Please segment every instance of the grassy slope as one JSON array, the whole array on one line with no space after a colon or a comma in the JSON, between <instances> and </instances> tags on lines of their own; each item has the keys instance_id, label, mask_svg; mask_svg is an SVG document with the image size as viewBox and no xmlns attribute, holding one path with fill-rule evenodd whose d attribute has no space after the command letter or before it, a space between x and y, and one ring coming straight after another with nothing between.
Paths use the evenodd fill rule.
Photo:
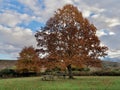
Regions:
<instances>
[{"instance_id":1,"label":"grassy slope","mask_svg":"<svg viewBox=\"0 0 120 90\"><path fill-rule=\"evenodd\" d=\"M0 60L0 70L4 69L5 68L13 68L17 62L17 60Z\"/></svg>"},{"instance_id":2,"label":"grassy slope","mask_svg":"<svg viewBox=\"0 0 120 90\"><path fill-rule=\"evenodd\" d=\"M84 77L83 76L79 77L75 77L77 78L73 80L67 80L69 79L63 80L47 81L41 81L40 77L34 77L26 78L22 78L6 79L1 79L0 82L0 90L120 90L120 77L92 77L94 76L86 77L88 76Z\"/></svg>"}]
</instances>

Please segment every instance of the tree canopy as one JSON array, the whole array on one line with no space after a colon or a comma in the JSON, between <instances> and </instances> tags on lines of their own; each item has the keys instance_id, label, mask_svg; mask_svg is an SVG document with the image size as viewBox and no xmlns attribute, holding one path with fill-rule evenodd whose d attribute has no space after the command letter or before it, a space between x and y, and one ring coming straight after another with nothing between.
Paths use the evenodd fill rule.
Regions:
<instances>
[{"instance_id":1,"label":"tree canopy","mask_svg":"<svg viewBox=\"0 0 120 90\"><path fill-rule=\"evenodd\" d=\"M20 53L19 52L19 56L16 67L17 67L17 70L22 73L25 72L39 72L40 71L40 67L39 63L40 65L39 59L39 55L36 51L32 46L28 47L24 47Z\"/></svg>"},{"instance_id":2,"label":"tree canopy","mask_svg":"<svg viewBox=\"0 0 120 90\"><path fill-rule=\"evenodd\" d=\"M46 57L44 57L44 61L46 66L50 66L52 67L59 66L63 68L67 68L70 76L71 74L71 66L73 65L81 67L88 66L101 66L100 56L101 57L107 56L106 51L108 49L106 46L102 46L101 47L99 38L96 35L96 30L98 29L85 18L83 17L81 12L75 7L74 6L69 4L70 5L65 5L62 9L58 9L55 13L53 17L52 17L47 21L45 26L40 30L42 31L38 31L35 36L38 43L39 51L39 53L43 53L41 54L47 53ZM72 77L71 75L70 78Z\"/></svg>"}]
</instances>

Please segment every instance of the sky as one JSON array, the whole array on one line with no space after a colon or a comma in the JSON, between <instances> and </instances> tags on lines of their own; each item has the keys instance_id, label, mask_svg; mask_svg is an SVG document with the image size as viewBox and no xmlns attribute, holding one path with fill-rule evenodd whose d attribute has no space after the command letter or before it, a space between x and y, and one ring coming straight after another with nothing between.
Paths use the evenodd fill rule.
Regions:
<instances>
[{"instance_id":1,"label":"sky","mask_svg":"<svg viewBox=\"0 0 120 90\"><path fill-rule=\"evenodd\" d=\"M110 49L107 51L108 55L106 58L108 60L120 61L120 9L120 0L0 0L0 59L9 59L16 60L19 56L19 52L21 51L23 47L33 45L35 48L37 43L34 36L37 30L41 30L39 29L44 26L47 20L54 15L55 11L59 8L62 8L64 5L68 4L72 4L78 8L81 13L82 11L83 16L86 18L97 27L97 35L101 41L101 44L106 46Z\"/></svg>"}]
</instances>

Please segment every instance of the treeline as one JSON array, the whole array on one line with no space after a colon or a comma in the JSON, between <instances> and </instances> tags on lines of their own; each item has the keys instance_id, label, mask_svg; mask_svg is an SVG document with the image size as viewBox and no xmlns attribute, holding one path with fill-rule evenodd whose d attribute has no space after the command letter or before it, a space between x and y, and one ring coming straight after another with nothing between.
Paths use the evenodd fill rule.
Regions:
<instances>
[{"instance_id":1,"label":"treeline","mask_svg":"<svg viewBox=\"0 0 120 90\"><path fill-rule=\"evenodd\" d=\"M19 77L24 77L37 76L39 74L35 72L23 72L21 73L13 69L9 69L7 68L0 71L0 78L6 78Z\"/></svg>"},{"instance_id":2,"label":"treeline","mask_svg":"<svg viewBox=\"0 0 120 90\"><path fill-rule=\"evenodd\" d=\"M74 76L120 76L120 70L119 72L113 71L96 71L94 72L73 72Z\"/></svg>"},{"instance_id":3,"label":"treeline","mask_svg":"<svg viewBox=\"0 0 120 90\"><path fill-rule=\"evenodd\" d=\"M48 69L44 72L38 72L40 73L34 72L27 72L29 71L23 72L22 73L15 71L17 70L11 69L4 69L0 71L0 78L9 78L22 77L26 77L39 76L52 74L53 75L59 74L59 75L63 74L67 76L68 76L68 72L66 71L61 71L61 69L57 68L55 68L51 70ZM120 70L111 70L113 71L110 70L106 70L108 71L104 70L103 70L91 72L89 68L84 68L78 69L72 68L73 72L73 75L76 76L120 76Z\"/></svg>"}]
</instances>

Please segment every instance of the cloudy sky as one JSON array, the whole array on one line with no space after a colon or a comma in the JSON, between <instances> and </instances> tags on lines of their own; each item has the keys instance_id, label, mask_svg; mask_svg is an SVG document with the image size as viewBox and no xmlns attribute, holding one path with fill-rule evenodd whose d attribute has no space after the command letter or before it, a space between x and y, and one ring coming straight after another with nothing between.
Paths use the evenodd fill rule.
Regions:
<instances>
[{"instance_id":1,"label":"cloudy sky","mask_svg":"<svg viewBox=\"0 0 120 90\"><path fill-rule=\"evenodd\" d=\"M34 35L36 31L40 29L41 26L45 26L44 25L48 19L52 16L57 9L62 7L66 4L72 4L76 6L83 14L84 17L88 18L90 22L94 24L97 28L97 34L101 41L101 44L108 46L109 49L107 59L119 60L120 58L120 9L120 0L0 0L0 59L16 59L17 56L18 58L18 54L24 46L28 46L33 45L35 48L36 44L36 43Z\"/></svg>"}]
</instances>

